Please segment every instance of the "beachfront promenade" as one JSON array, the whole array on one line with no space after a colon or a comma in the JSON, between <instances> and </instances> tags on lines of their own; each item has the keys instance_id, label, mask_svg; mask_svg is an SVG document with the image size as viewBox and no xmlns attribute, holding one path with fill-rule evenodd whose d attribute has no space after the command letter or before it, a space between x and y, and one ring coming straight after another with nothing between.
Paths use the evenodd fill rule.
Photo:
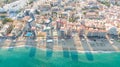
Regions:
<instances>
[{"instance_id":1,"label":"beachfront promenade","mask_svg":"<svg viewBox=\"0 0 120 67\"><path fill-rule=\"evenodd\" d=\"M18 39L17 41L17 38L14 42L14 40L7 40L9 39L5 40L6 39L1 40L0 44L0 48L11 48L13 49L17 47L35 47L45 50L50 50L48 49L53 50L59 50L57 51L62 50L71 50L79 52L84 51L120 51L120 46L118 41L116 40L110 40L110 41L107 39L96 39L96 41L92 40L90 40L87 38L81 38L78 36L74 36L74 37L70 39L65 39L67 40L63 39L53 39L53 42L46 42L46 39L40 38L34 40L29 38L25 38L20 40Z\"/></svg>"}]
</instances>

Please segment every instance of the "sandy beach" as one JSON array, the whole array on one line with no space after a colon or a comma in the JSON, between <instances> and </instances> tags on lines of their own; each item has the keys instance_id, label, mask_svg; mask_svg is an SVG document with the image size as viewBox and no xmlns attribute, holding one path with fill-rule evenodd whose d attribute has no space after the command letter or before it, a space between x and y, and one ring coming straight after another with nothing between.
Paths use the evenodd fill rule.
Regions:
<instances>
[{"instance_id":1,"label":"sandy beach","mask_svg":"<svg viewBox=\"0 0 120 67\"><path fill-rule=\"evenodd\" d=\"M8 48L23 47L35 47L39 48L43 50L47 50L60 51L67 50L80 52L84 52L88 51L93 52L107 52L112 51L119 52L120 50L120 46L118 41L113 39L114 40L110 40L110 41L107 39L96 39L96 41L88 39L84 39L76 37L73 37L75 38L64 40L54 40L54 42L48 43L46 43L46 40L39 39L35 40L27 39L19 41L21 40L17 40L15 41L9 40L1 41L0 46L0 48Z\"/></svg>"}]
</instances>

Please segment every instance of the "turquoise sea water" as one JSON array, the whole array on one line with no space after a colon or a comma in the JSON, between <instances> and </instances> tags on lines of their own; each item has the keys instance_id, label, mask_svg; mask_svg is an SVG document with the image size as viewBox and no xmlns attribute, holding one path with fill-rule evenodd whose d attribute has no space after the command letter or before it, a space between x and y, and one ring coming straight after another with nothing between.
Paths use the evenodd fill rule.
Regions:
<instances>
[{"instance_id":1,"label":"turquoise sea water","mask_svg":"<svg viewBox=\"0 0 120 67\"><path fill-rule=\"evenodd\" d=\"M54 52L51 50L43 51L43 50L31 47L27 48L23 47L19 48L7 49L0 48L0 67L120 67L120 53L114 53L116 52L112 53L79 53L75 51L58 51Z\"/></svg>"}]
</instances>

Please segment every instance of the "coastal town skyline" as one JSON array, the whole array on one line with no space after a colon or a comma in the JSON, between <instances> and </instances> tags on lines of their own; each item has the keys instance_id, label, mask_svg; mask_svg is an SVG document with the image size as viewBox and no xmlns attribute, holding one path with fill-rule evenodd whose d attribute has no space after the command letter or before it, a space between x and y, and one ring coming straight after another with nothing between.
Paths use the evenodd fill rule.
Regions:
<instances>
[{"instance_id":1,"label":"coastal town skyline","mask_svg":"<svg viewBox=\"0 0 120 67\"><path fill-rule=\"evenodd\" d=\"M6 48L11 51L17 50L23 49L23 51L19 54L21 57L22 52L26 52L24 59L25 58L28 50L26 49L30 49L29 58L31 61L30 57L35 58L39 56L43 57L42 60L46 60L46 62L44 61L40 61L40 57L38 61L43 62L47 64L47 62L46 58L48 59L49 58L53 59L54 56L60 57L71 64L71 66L79 67L81 61L82 62L87 66L82 65L84 66L82 67L88 67L87 65L88 64L83 62L85 59L87 63L88 62L92 63L91 61L93 61L93 66L94 67L94 64L97 64L98 59L98 55L95 54L96 53L100 54L105 53L118 52L119 54L120 48L120 11L120 0L23 0L0 0L0 49L2 49ZM58 66L59 67L65 66L59 64L55 62L54 61L53 66L51 64L50 67L54 67ZM110 66L108 67L114 67L110 64L106 64L104 62L105 66L102 67L106 67L108 65ZM30 67L39 67L42 65L34 66L29 66L29 64L27 65ZM46 52L46 56L45 58L42 54L43 53ZM58 54L59 56L57 56L57 54L58 53L54 51L60 51L60 54ZM43 67L48 67L50 66L43 65ZM66 58L70 57L70 56L72 57L67 60ZM103 64L100 61L103 59L100 59L99 63ZM80 56L83 55L83 54L80 53L84 53L84 56ZM59 62L63 63L62 62L61 59ZM116 64L116 67L120 66ZM66 66L68 67L67 63L66 62ZM9 53L13 55L12 52ZM95 55L95 61L94 59L94 55ZM75 63L73 65L70 63ZM60 56L61 55L63 55L63 57ZM112 57L110 60L112 59L114 61ZM49 59L49 61L53 61L51 60ZM120 60L116 60L119 62ZM14 66L10 65L13 67L16 67ZM120 55L115 54L118 56ZM3 55L0 55L1 56L3 57ZM5 55L8 57L10 56ZM78 60L83 59L80 61ZM68 61L72 60L71 62ZM40 53L41 50L41 54L38 53ZM108 60L105 61L108 62ZM55 53L56 55L53 54ZM86 55L86 60L85 58ZM84 58L79 58L82 57ZM109 58L104 58L107 59ZM25 66L20 66L23 67Z\"/></svg>"},{"instance_id":2,"label":"coastal town skyline","mask_svg":"<svg viewBox=\"0 0 120 67\"><path fill-rule=\"evenodd\" d=\"M24 1L20 0L3 6L3 8L1 8L1 31L0 36L4 38L6 37L9 42L11 38L14 41L18 40L19 41L26 41L26 38L36 38L33 40L37 41L48 38L47 42L48 41L54 42L54 38L58 45L59 44L58 41L59 40L73 39L74 40L75 39L75 41L76 45L80 45L81 42L77 41L76 40L77 39L87 40L86 39L86 37L88 41L95 43L96 39L102 40L105 39L111 44L113 44L114 43L110 40L114 40L113 36L117 38L114 38L119 40L119 32L120 28L119 17L119 12L115 12L118 11L119 11L120 7L111 3L110 1L102 1L104 2L108 2L109 4L109 6L105 6L105 4L100 0L90 0L82 1L77 0L73 1L68 0L58 0L53 1L49 0L37 1L38 0L34 1L36 2L27 0ZM76 47L80 49L82 48L80 47ZM8 26L9 29L5 28ZM59 2L61 4L56 4ZM20 3L19 4L19 5L16 4ZM8 20L8 24L7 22Z\"/></svg>"}]
</instances>

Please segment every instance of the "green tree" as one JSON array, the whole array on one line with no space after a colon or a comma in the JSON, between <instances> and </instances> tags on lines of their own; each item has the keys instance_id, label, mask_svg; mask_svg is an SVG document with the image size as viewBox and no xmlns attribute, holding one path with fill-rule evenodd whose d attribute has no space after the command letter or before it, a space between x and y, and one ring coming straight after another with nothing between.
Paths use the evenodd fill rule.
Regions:
<instances>
[{"instance_id":1,"label":"green tree","mask_svg":"<svg viewBox=\"0 0 120 67\"><path fill-rule=\"evenodd\" d=\"M8 22L12 22L14 21L10 18L7 18L3 19L2 23L5 24Z\"/></svg>"}]
</instances>

